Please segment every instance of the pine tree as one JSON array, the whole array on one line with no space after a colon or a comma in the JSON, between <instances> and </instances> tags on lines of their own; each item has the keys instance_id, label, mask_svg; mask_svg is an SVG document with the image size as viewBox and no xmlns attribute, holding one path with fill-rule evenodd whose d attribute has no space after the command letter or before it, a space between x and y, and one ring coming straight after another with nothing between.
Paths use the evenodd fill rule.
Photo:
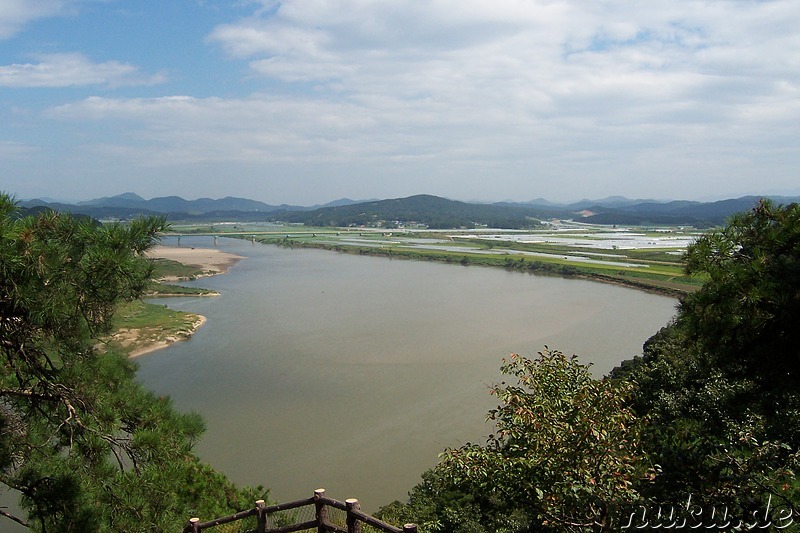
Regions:
<instances>
[{"instance_id":1,"label":"pine tree","mask_svg":"<svg viewBox=\"0 0 800 533\"><path fill-rule=\"evenodd\" d=\"M19 496L28 517L14 517L0 510L4 516L40 531L175 531L189 515L223 515L251 505L258 496L250 491L237 489L224 477L200 462L192 450L205 427L197 414L177 414L168 399L155 397L134 380L135 366L125 355L98 349L99 338L109 333L116 303L140 297L152 277L152 264L143 256L166 227L164 219L148 218L125 224L102 225L89 219L48 212L32 217L20 217L14 200L0 193L0 452L0 482Z\"/></svg>"}]
</instances>

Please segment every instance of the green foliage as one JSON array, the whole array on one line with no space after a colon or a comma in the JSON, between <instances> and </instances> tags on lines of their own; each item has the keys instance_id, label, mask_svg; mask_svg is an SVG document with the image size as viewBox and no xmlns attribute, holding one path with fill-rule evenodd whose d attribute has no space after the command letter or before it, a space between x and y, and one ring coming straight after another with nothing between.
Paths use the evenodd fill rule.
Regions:
<instances>
[{"instance_id":1,"label":"green foliage","mask_svg":"<svg viewBox=\"0 0 800 533\"><path fill-rule=\"evenodd\" d=\"M499 495L473 490L465 484L454 484L448 472L438 467L423 473L421 482L411 490L407 504L396 501L380 509L376 515L383 520L395 524L416 523L420 533L506 533L527 531L532 520L528 509L515 509L503 502Z\"/></svg>"},{"instance_id":2,"label":"green foliage","mask_svg":"<svg viewBox=\"0 0 800 533\"><path fill-rule=\"evenodd\" d=\"M176 414L168 400L154 397L135 381L135 365L118 353L96 351L97 339L109 333L117 302L135 299L148 287L153 265L142 256L166 227L162 219L142 219L126 225L100 226L91 222L53 213L18 220L13 200L0 195L0 358L0 482L19 495L32 529L40 531L174 531L194 510L208 515L223 514L251 504L255 495L232 486L226 479L200 463L191 449L204 429L199 416Z\"/></svg>"},{"instance_id":3,"label":"green foliage","mask_svg":"<svg viewBox=\"0 0 800 533\"><path fill-rule=\"evenodd\" d=\"M705 275L708 279L700 290L681 304L681 320L694 338L714 360L715 365L736 376L752 376L770 386L795 388L800 378L800 330L797 319L800 314L800 205L777 206L764 199L750 212L735 216L724 229L708 234L689 247L686 257L688 273Z\"/></svg>"},{"instance_id":4,"label":"green foliage","mask_svg":"<svg viewBox=\"0 0 800 533\"><path fill-rule=\"evenodd\" d=\"M766 521L785 511L797 513L800 494L795 474L798 464L797 432L800 410L800 394L784 391L779 402L760 388L755 379L735 377L708 363L710 358L700 352L680 324L672 324L648 341L642 358L614 372L615 379L623 376L637 385L633 404L638 413L646 413L650 423L642 434L643 444L652 462L658 465L658 476L641 491L651 502L674 504L692 499L693 504L707 508L726 508L731 517L751 517L754 512L762 517L769 508L773 513Z\"/></svg>"},{"instance_id":5,"label":"green foliage","mask_svg":"<svg viewBox=\"0 0 800 533\"><path fill-rule=\"evenodd\" d=\"M177 279L192 280L204 274L203 269L197 266L183 264L177 261L161 258L153 259L153 276L157 279L168 278Z\"/></svg>"},{"instance_id":6,"label":"green foliage","mask_svg":"<svg viewBox=\"0 0 800 533\"><path fill-rule=\"evenodd\" d=\"M616 509L640 501L636 481L649 480L652 474L640 448L641 422L627 406L630 385L594 379L588 366L559 352L545 349L535 360L513 355L502 365L502 371L516 380L514 384L500 383L491 390L502 403L487 416L496 426L496 434L490 435L485 446L470 444L444 452L438 465L411 494L410 508L422 515L431 531L520 531L550 529L564 531L590 529L611 530ZM387 511L400 515L396 505Z\"/></svg>"},{"instance_id":7,"label":"green foliage","mask_svg":"<svg viewBox=\"0 0 800 533\"><path fill-rule=\"evenodd\" d=\"M726 227L700 239L690 247L686 256L688 272L705 277L703 288L682 300L675 322L651 338L645 346L643 357L614 371L613 376L636 382L635 409L652 420L644 436L648 452L661 471L646 493L654 501L685 501L690 494L697 505L727 507L731 515L750 517L752 513L781 508L800 520L800 492L795 474L800 456L800 389L797 378L800 371L800 331L797 326L800 309L800 209L797 205L777 206L764 200L748 213L735 216Z\"/></svg>"}]
</instances>

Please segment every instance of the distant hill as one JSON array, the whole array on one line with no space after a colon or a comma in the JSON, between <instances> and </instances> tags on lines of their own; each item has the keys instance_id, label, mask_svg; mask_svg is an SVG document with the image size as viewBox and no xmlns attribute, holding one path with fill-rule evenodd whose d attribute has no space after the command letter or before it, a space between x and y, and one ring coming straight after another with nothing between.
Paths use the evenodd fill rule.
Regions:
<instances>
[{"instance_id":1,"label":"distant hill","mask_svg":"<svg viewBox=\"0 0 800 533\"><path fill-rule=\"evenodd\" d=\"M120 206L127 207L138 204L144 203L147 201L140 196L134 193L129 192L111 197L104 197L91 200L84 202L78 202L78 205L93 205L116 206Z\"/></svg>"},{"instance_id":2,"label":"distant hill","mask_svg":"<svg viewBox=\"0 0 800 533\"><path fill-rule=\"evenodd\" d=\"M733 214L751 209L760 197L751 196L714 202L631 200L620 197L612 197L601 200L586 200L566 205L558 205L540 199L529 203L500 202L493 204L465 203L428 195L417 195L406 198L366 202L339 207L327 207L305 212L288 212L279 216L280 220L323 226L366 226L380 224L390 228L394 222L423 224L431 228L452 228L482 226L512 229L536 227L540 220L563 219L593 224L614 225L682 225L703 228L721 226ZM775 201L782 203L798 202L800 198L776 197ZM273 212L270 217L277 220Z\"/></svg>"},{"instance_id":3,"label":"distant hill","mask_svg":"<svg viewBox=\"0 0 800 533\"><path fill-rule=\"evenodd\" d=\"M636 205L646 203L659 203L653 200L630 199L619 196L612 196L603 199L595 200L585 199L575 202L566 204L562 203L554 203L543 198L539 198L525 202L515 202L507 201L494 203L493 205L520 207L541 207L565 210L576 213L585 210L590 210L594 207L599 206L605 208L617 208Z\"/></svg>"},{"instance_id":4,"label":"distant hill","mask_svg":"<svg viewBox=\"0 0 800 533\"><path fill-rule=\"evenodd\" d=\"M739 198L710 202L676 201L659 203L655 202L647 202L625 205L614 208L599 206L593 206L586 209L596 214L582 219L586 222L598 224L659 225L690 225L701 228L719 226L724 224L727 219L736 213L750 210L756 204L760 197L756 196L747 196ZM800 198L780 197L775 197L772 199L779 203L799 202Z\"/></svg>"},{"instance_id":5,"label":"distant hill","mask_svg":"<svg viewBox=\"0 0 800 533\"><path fill-rule=\"evenodd\" d=\"M407 225L416 223L433 229L484 226L499 228L525 228L537 225L542 217L550 218L567 212L545 209L468 203L456 201L430 195L416 195L411 197L367 202L341 206L326 207L307 212L287 212L279 218L284 221L319 226L367 226L380 225L384 227L392 227L398 223Z\"/></svg>"},{"instance_id":6,"label":"distant hill","mask_svg":"<svg viewBox=\"0 0 800 533\"><path fill-rule=\"evenodd\" d=\"M127 219L139 216L165 216L170 220L229 220L252 221L264 220L267 213L292 211L302 211L316 209L325 206L314 206L310 207L286 205L272 205L249 199L230 197L219 199L202 198L194 200L187 200L177 196L158 197L146 200L137 194L129 192L114 196L99 198L75 204L67 204L51 201L45 201L38 199L21 202L21 207L34 208L47 208L62 212L83 214L100 219L116 218ZM326 205L347 205L355 201L347 199L342 199Z\"/></svg>"},{"instance_id":7,"label":"distant hill","mask_svg":"<svg viewBox=\"0 0 800 533\"><path fill-rule=\"evenodd\" d=\"M98 219L128 219L139 216L161 215L172 221L279 221L319 226L376 226L390 228L400 224L406 225L417 224L431 228L469 228L481 226L512 229L537 227L541 220L573 220L587 223L611 225L683 225L703 228L722 225L733 214L751 209L760 197L750 196L713 202L632 200L621 197L611 197L599 200L588 200L562 205L539 198L525 203L499 202L494 204L462 202L424 194L395 199L356 201L344 198L321 206L270 205L259 201L233 197L218 199L202 198L195 200L186 200L177 196L160 197L146 200L133 192L115 196L100 198L72 205L40 200L21 201L21 207L53 210L85 215ZM779 203L798 202L800 198L773 197Z\"/></svg>"},{"instance_id":8,"label":"distant hill","mask_svg":"<svg viewBox=\"0 0 800 533\"><path fill-rule=\"evenodd\" d=\"M111 197L106 197L78 203L77 207L100 207L134 209L140 209L163 214L174 213L180 213L197 214L218 211L267 212L281 209L277 206L273 206L257 201L233 197L227 197L220 199L201 198L196 200L186 200L177 196L159 197L147 200L134 193L125 193Z\"/></svg>"}]
</instances>

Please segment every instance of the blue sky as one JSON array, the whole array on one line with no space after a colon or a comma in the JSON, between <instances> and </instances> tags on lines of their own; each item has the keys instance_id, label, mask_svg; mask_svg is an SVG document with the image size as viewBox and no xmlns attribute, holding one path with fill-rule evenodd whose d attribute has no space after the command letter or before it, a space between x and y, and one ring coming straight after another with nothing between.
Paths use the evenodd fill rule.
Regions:
<instances>
[{"instance_id":1,"label":"blue sky","mask_svg":"<svg viewBox=\"0 0 800 533\"><path fill-rule=\"evenodd\" d=\"M134 191L147 198L174 194L185 198L243 196L271 203L314 204L341 198L389 198L424 193L462 200L527 200L543 197L557 202L620 195L635 198L721 199L751 194L800 195L800 4L795 0L671 0L667 3L626 0L289 0L285 1L139 0L0 0L0 189L22 198L46 197L74 201Z\"/></svg>"}]
</instances>

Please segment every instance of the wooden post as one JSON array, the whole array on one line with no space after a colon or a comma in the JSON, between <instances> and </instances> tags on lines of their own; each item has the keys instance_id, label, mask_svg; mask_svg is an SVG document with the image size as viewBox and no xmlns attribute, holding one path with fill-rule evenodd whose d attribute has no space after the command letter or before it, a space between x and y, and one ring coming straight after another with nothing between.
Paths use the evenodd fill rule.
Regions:
<instances>
[{"instance_id":1,"label":"wooden post","mask_svg":"<svg viewBox=\"0 0 800 533\"><path fill-rule=\"evenodd\" d=\"M198 527L199 520L201 519L194 517L190 518L187 524L184 529L184 533L199 533L200 531Z\"/></svg>"},{"instance_id":2,"label":"wooden post","mask_svg":"<svg viewBox=\"0 0 800 533\"><path fill-rule=\"evenodd\" d=\"M316 511L316 517L318 528L318 533L326 533L326 529L328 516L326 507L322 500L325 495L325 488L319 488L314 491L314 495Z\"/></svg>"},{"instance_id":3,"label":"wooden post","mask_svg":"<svg viewBox=\"0 0 800 533\"><path fill-rule=\"evenodd\" d=\"M360 510L360 505L357 499L350 498L344 501L347 507L347 525L348 533L361 533L361 522L357 518L351 511L356 510Z\"/></svg>"},{"instance_id":4,"label":"wooden post","mask_svg":"<svg viewBox=\"0 0 800 533\"><path fill-rule=\"evenodd\" d=\"M403 532L406 533L417 533L417 526L416 524L408 523L410 524L405 524L403 527Z\"/></svg>"},{"instance_id":5,"label":"wooden post","mask_svg":"<svg viewBox=\"0 0 800 533\"><path fill-rule=\"evenodd\" d=\"M265 509L265 500L258 500L255 502L257 513L257 524L256 533L265 533L267 525L267 515Z\"/></svg>"}]
</instances>

